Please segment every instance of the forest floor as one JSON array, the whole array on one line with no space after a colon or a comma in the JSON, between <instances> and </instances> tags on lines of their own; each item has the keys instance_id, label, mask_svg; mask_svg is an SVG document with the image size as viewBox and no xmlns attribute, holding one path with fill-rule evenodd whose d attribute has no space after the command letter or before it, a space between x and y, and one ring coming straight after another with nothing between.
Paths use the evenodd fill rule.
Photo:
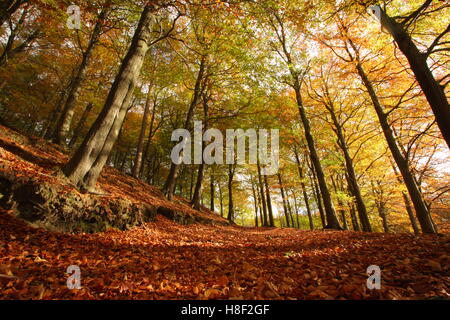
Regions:
<instances>
[{"instance_id":1,"label":"forest floor","mask_svg":"<svg viewBox=\"0 0 450 320\"><path fill-rule=\"evenodd\" d=\"M450 299L450 235L418 236L403 234L378 234L326 231L302 231L291 229L260 229L221 225L225 221L209 212L196 212L180 199L175 203L167 203L156 188L138 182L108 167L100 180L101 188L118 197L137 197L215 220L215 225L196 224L183 226L158 215L155 222L123 231L111 229L97 234L64 234L33 227L13 215L12 211L0 210L0 299ZM0 127L0 161L6 163L19 175L48 177L52 167L59 165L67 159L64 155L42 141L34 141L8 129ZM375 264L382 269L382 290L367 290L367 268ZM81 268L81 290L67 289L67 268L73 264Z\"/></svg>"}]
</instances>

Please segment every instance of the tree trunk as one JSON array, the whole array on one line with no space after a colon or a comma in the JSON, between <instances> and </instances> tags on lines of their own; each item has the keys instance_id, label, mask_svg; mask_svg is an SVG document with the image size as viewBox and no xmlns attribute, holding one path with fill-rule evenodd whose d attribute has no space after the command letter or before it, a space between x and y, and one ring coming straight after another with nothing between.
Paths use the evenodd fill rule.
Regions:
<instances>
[{"instance_id":1,"label":"tree trunk","mask_svg":"<svg viewBox=\"0 0 450 320\"><path fill-rule=\"evenodd\" d=\"M202 85L206 68L207 56L203 54L201 61L199 71L197 77L192 100L187 114L185 123L183 128L189 130L192 126L191 122L193 118L195 109L201 97L202 91L203 90ZM177 179L179 166L173 163L171 165L170 171L165 184L163 188L163 191L166 196L168 200L171 200L173 195L173 190Z\"/></svg>"},{"instance_id":2,"label":"tree trunk","mask_svg":"<svg viewBox=\"0 0 450 320\"><path fill-rule=\"evenodd\" d=\"M93 108L93 104L91 103L89 103L83 113L81 118L80 119L76 128L75 127L74 133L71 140L69 144L69 148L72 148L76 143L81 133L82 127L83 129L85 125L88 117Z\"/></svg>"},{"instance_id":3,"label":"tree trunk","mask_svg":"<svg viewBox=\"0 0 450 320\"><path fill-rule=\"evenodd\" d=\"M200 210L201 204L200 206L200 202L202 195L203 187L204 173L205 167L204 163L203 163L199 165L197 179L192 199L191 204L195 210Z\"/></svg>"},{"instance_id":4,"label":"tree trunk","mask_svg":"<svg viewBox=\"0 0 450 320\"><path fill-rule=\"evenodd\" d=\"M295 228L297 227L295 223L294 216L292 209L291 203L288 193L287 196L287 205L290 218L290 219L292 222L292 227Z\"/></svg>"},{"instance_id":5,"label":"tree trunk","mask_svg":"<svg viewBox=\"0 0 450 320\"><path fill-rule=\"evenodd\" d=\"M230 223L234 222L235 216L233 198L233 183L235 171L234 165L229 165L228 185L229 204L228 207L228 220Z\"/></svg>"},{"instance_id":6,"label":"tree trunk","mask_svg":"<svg viewBox=\"0 0 450 320\"><path fill-rule=\"evenodd\" d=\"M339 230L342 230L334 208L329 190L326 181L324 173L316 148L314 139L312 133L310 123L307 117L305 109L303 105L300 89L300 83L298 77L296 75L294 88L295 90L300 117L302 122L311 160L316 172L317 177L319 186L324 204L327 223L326 229L327 228Z\"/></svg>"},{"instance_id":7,"label":"tree trunk","mask_svg":"<svg viewBox=\"0 0 450 320\"><path fill-rule=\"evenodd\" d=\"M350 203L350 212L353 228L354 231L361 231L356 215L355 208L353 203Z\"/></svg>"},{"instance_id":8,"label":"tree trunk","mask_svg":"<svg viewBox=\"0 0 450 320\"><path fill-rule=\"evenodd\" d=\"M193 198L191 203L196 210L200 210L200 200L202 196L205 164L203 160L199 167L197 181ZM203 127L205 133L208 130L209 104L209 99L206 92L203 97L203 112L204 114ZM205 141L202 141L202 152L205 147Z\"/></svg>"},{"instance_id":9,"label":"tree trunk","mask_svg":"<svg viewBox=\"0 0 450 320\"><path fill-rule=\"evenodd\" d=\"M220 204L220 213L222 218L224 218L224 210L223 197L223 193L221 184L219 182L218 186L219 188Z\"/></svg>"},{"instance_id":10,"label":"tree trunk","mask_svg":"<svg viewBox=\"0 0 450 320\"><path fill-rule=\"evenodd\" d=\"M210 207L211 211L215 212L215 187L214 174L215 173L211 172L210 183ZM212 172L212 169L211 170Z\"/></svg>"},{"instance_id":11,"label":"tree trunk","mask_svg":"<svg viewBox=\"0 0 450 320\"><path fill-rule=\"evenodd\" d=\"M342 201L339 197L337 197L337 201L339 206L339 210L338 210L341 216L342 221L344 230L349 230L347 221L346 217L346 213L344 209L344 205ZM331 177L331 180L336 194L338 194L340 190L344 189L339 189L335 179L332 175Z\"/></svg>"},{"instance_id":12,"label":"tree trunk","mask_svg":"<svg viewBox=\"0 0 450 320\"><path fill-rule=\"evenodd\" d=\"M390 17L381 8L381 22L383 27L391 34L398 46L409 62L411 68L428 101L435 116L436 121L449 148L450 148L450 106L443 87L437 82L427 62L430 53L421 53L410 36L401 24L397 23L394 19Z\"/></svg>"},{"instance_id":13,"label":"tree trunk","mask_svg":"<svg viewBox=\"0 0 450 320\"><path fill-rule=\"evenodd\" d=\"M139 178L142 166L143 161L144 143L149 115L151 103L151 86L150 84L144 111L143 118L140 133L138 140L137 150L136 154L133 168L132 173L133 178Z\"/></svg>"},{"instance_id":14,"label":"tree trunk","mask_svg":"<svg viewBox=\"0 0 450 320\"><path fill-rule=\"evenodd\" d=\"M282 198L283 203L283 207L285 215L287 226L289 228L291 227L291 223L287 206L286 202L286 198L285 194L282 180L281 175L282 174L278 173L278 181L279 181Z\"/></svg>"},{"instance_id":15,"label":"tree trunk","mask_svg":"<svg viewBox=\"0 0 450 320\"><path fill-rule=\"evenodd\" d=\"M310 171L311 171L310 175L310 179L313 185L314 191L314 195L318 208L322 224L322 227L325 228L326 226L326 220L325 215L322 204L322 199L318 185L315 170L314 168L311 164Z\"/></svg>"},{"instance_id":16,"label":"tree trunk","mask_svg":"<svg viewBox=\"0 0 450 320\"><path fill-rule=\"evenodd\" d=\"M95 192L96 182L114 144L117 138L132 99L136 85L144 59L149 47L148 43L151 35L150 28L149 28L152 21L152 7L148 4L143 12L138 26L134 35L132 43L111 89L103 109L81 145L75 154L64 168L64 172L71 181L76 185L81 188L91 192Z\"/></svg>"},{"instance_id":17,"label":"tree trunk","mask_svg":"<svg viewBox=\"0 0 450 320\"><path fill-rule=\"evenodd\" d=\"M307 212L309 221L310 229L314 231L314 226L313 219L309 203L306 187L304 180L305 176L304 178L303 168L301 164L299 156L297 152L297 150L295 150L295 154L299 173L300 181L301 186L304 199L306 208L307 208Z\"/></svg>"},{"instance_id":18,"label":"tree trunk","mask_svg":"<svg viewBox=\"0 0 450 320\"><path fill-rule=\"evenodd\" d=\"M367 76L360 62L358 62L356 67L364 85L368 91L382 128L385 137L394 159L402 175L412 201L415 208L417 217L421 226L423 232L432 234L437 233L433 224L432 219L421 193L412 174L409 169L408 162L403 155L397 143L385 113L371 82Z\"/></svg>"},{"instance_id":19,"label":"tree trunk","mask_svg":"<svg viewBox=\"0 0 450 320\"><path fill-rule=\"evenodd\" d=\"M269 225L271 227L275 227L273 212L272 204L271 199L270 191L268 183L267 175L264 176L265 190L266 188L267 204L268 211Z\"/></svg>"},{"instance_id":20,"label":"tree trunk","mask_svg":"<svg viewBox=\"0 0 450 320\"><path fill-rule=\"evenodd\" d=\"M296 196L293 192L294 205L296 220L297 224L297 228L300 229L301 229L301 227L299 217L299 210L296 198Z\"/></svg>"},{"instance_id":21,"label":"tree trunk","mask_svg":"<svg viewBox=\"0 0 450 320\"><path fill-rule=\"evenodd\" d=\"M416 221L412 207L408 195L405 191L402 191L402 197L405 204L405 207L412 226L413 230L416 235L420 234L420 231ZM393 169L397 179L400 184L404 183L399 173L397 168L391 159L391 165Z\"/></svg>"},{"instance_id":22,"label":"tree trunk","mask_svg":"<svg viewBox=\"0 0 450 320\"><path fill-rule=\"evenodd\" d=\"M69 133L73 118L77 102L86 74L94 49L96 46L100 37L105 20L110 10L109 7L103 9L97 19L97 21L87 47L82 56L82 60L74 77L69 88L69 92L63 110L62 114L58 122L56 130L56 134L52 142L62 145L65 145Z\"/></svg>"},{"instance_id":23,"label":"tree trunk","mask_svg":"<svg viewBox=\"0 0 450 320\"><path fill-rule=\"evenodd\" d=\"M383 228L385 233L389 233L389 228L386 214L385 207L384 203L380 202L377 202L377 207L380 217L382 220Z\"/></svg>"},{"instance_id":24,"label":"tree trunk","mask_svg":"<svg viewBox=\"0 0 450 320\"><path fill-rule=\"evenodd\" d=\"M338 139L338 144L342 151L344 155L345 163L349 185L351 192L355 199L356 205L360 220L362 225L363 231L368 232L372 231L366 207L363 200L354 167L353 160L350 155L349 149L340 122L338 121L333 103L330 102L326 107L330 113L335 129L336 134Z\"/></svg>"},{"instance_id":25,"label":"tree trunk","mask_svg":"<svg viewBox=\"0 0 450 320\"><path fill-rule=\"evenodd\" d=\"M252 176L252 192L254 200L255 218L255 227L257 228L259 227L258 216L258 209L259 205L258 203L258 199L256 195L255 184Z\"/></svg>"},{"instance_id":26,"label":"tree trunk","mask_svg":"<svg viewBox=\"0 0 450 320\"><path fill-rule=\"evenodd\" d=\"M268 222L267 207L264 190L264 185L262 179L261 171L261 167L258 160L257 166L258 172L258 176L260 195L261 199L263 208L263 213L262 217L263 221L263 225L264 227L268 227L269 226Z\"/></svg>"}]
</instances>

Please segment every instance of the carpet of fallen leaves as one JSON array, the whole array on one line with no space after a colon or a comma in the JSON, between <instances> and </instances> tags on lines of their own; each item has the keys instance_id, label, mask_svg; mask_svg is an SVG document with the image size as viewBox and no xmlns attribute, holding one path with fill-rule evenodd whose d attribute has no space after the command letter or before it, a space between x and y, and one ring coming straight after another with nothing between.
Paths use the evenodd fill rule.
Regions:
<instances>
[{"instance_id":1,"label":"carpet of fallen leaves","mask_svg":"<svg viewBox=\"0 0 450 320\"><path fill-rule=\"evenodd\" d=\"M34 228L12 216L11 212L0 210L0 299L426 299L449 298L450 272L450 236L424 236L322 231L307 232L290 229L256 229L225 226L211 226L201 225L181 226L158 215L157 222L125 231L110 230L97 234L62 234ZM51 172L67 160L67 156L44 141L26 137L0 126L0 159L3 169L16 176L61 183ZM222 221L224 220L207 210L196 212L182 198L168 203L158 189L128 177L108 167L102 174L99 185L113 197L125 197L133 201L142 201ZM367 290L367 267L377 264L382 270L382 289L378 291ZM67 268L74 264L81 268L81 290L67 289Z\"/></svg>"},{"instance_id":2,"label":"carpet of fallen leaves","mask_svg":"<svg viewBox=\"0 0 450 320\"><path fill-rule=\"evenodd\" d=\"M17 220L5 211L0 211L0 299L424 299L449 298L449 262L450 240L448 236L426 236L371 234L349 232L301 231L290 229L255 229L198 225L181 226L159 216L157 222L127 231L110 230L104 233L92 235L85 234L75 235L51 233L41 229L33 229L21 221ZM371 265L379 265L382 270L382 290L373 292L366 288L366 268ZM67 277L66 270L69 265L78 265L81 269L82 290L69 290L66 285Z\"/></svg>"}]
</instances>

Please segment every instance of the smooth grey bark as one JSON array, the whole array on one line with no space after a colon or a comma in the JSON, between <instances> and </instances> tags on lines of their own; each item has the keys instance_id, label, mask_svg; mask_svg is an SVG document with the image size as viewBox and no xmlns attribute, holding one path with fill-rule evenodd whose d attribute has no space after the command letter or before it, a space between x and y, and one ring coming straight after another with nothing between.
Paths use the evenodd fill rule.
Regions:
<instances>
[{"instance_id":1,"label":"smooth grey bark","mask_svg":"<svg viewBox=\"0 0 450 320\"><path fill-rule=\"evenodd\" d=\"M82 129L86 124L89 115L93 108L93 103L89 103L85 109L75 129L74 128L74 133L69 144L69 148L72 148L76 143L81 134Z\"/></svg>"},{"instance_id":2,"label":"smooth grey bark","mask_svg":"<svg viewBox=\"0 0 450 320\"><path fill-rule=\"evenodd\" d=\"M266 197L268 212L268 216L269 220L268 222L270 227L275 227L274 217L270 191L267 175L264 175L264 180L266 195L267 199Z\"/></svg>"},{"instance_id":3,"label":"smooth grey bark","mask_svg":"<svg viewBox=\"0 0 450 320\"><path fill-rule=\"evenodd\" d=\"M229 200L228 207L228 220L230 223L234 222L235 218L235 212L233 198L233 183L236 167L236 166L232 164L228 166L228 196Z\"/></svg>"},{"instance_id":4,"label":"smooth grey bark","mask_svg":"<svg viewBox=\"0 0 450 320\"><path fill-rule=\"evenodd\" d=\"M138 140L137 150L132 171L132 176L135 178L139 178L141 172L143 161L144 146L146 133L151 104L152 104L151 90L152 86L150 84L149 88L149 92L147 93L147 97L145 105L144 110L140 133Z\"/></svg>"},{"instance_id":5,"label":"smooth grey bark","mask_svg":"<svg viewBox=\"0 0 450 320\"><path fill-rule=\"evenodd\" d=\"M262 204L263 209L262 220L264 228L269 226L268 211L267 206L264 189L264 185L261 173L261 167L259 162L259 160L257 164L258 176L259 188L260 196Z\"/></svg>"},{"instance_id":6,"label":"smooth grey bark","mask_svg":"<svg viewBox=\"0 0 450 320\"><path fill-rule=\"evenodd\" d=\"M118 74L113 84L103 108L100 114L81 145L67 164L63 170L67 177L76 185L80 188L90 192L95 192L96 186L96 182L116 140L131 102L144 59L149 48L149 42L151 34L150 29L153 8L151 5L147 5L142 13L140 20L128 52L123 61Z\"/></svg>"},{"instance_id":7,"label":"smooth grey bark","mask_svg":"<svg viewBox=\"0 0 450 320\"><path fill-rule=\"evenodd\" d=\"M326 219L324 211L322 204L322 199L320 191L318 186L317 181L315 170L313 166L309 164L307 165L310 167L310 171L309 178L313 186L314 191L313 194L318 207L319 212L321 220L322 226L324 229L326 226Z\"/></svg>"},{"instance_id":8,"label":"smooth grey bark","mask_svg":"<svg viewBox=\"0 0 450 320\"><path fill-rule=\"evenodd\" d=\"M219 181L218 187L219 191L220 203L220 213L222 218L224 218L224 210L223 195L222 186L220 182Z\"/></svg>"},{"instance_id":9,"label":"smooth grey bark","mask_svg":"<svg viewBox=\"0 0 450 320\"><path fill-rule=\"evenodd\" d=\"M291 227L291 223L288 208L286 202L286 198L284 190L282 179L280 171L277 176L278 176L279 186L280 184L280 189L282 197L283 207L287 225L288 229L289 228Z\"/></svg>"},{"instance_id":10,"label":"smooth grey bark","mask_svg":"<svg viewBox=\"0 0 450 320\"><path fill-rule=\"evenodd\" d=\"M297 150L295 150L295 156L296 158L299 175L300 181L301 186L304 200L307 211L309 221L309 225L311 230L314 230L314 224L312 215L310 207L309 200L307 193L306 186L304 180L305 178L303 170L303 167L300 160Z\"/></svg>"},{"instance_id":11,"label":"smooth grey bark","mask_svg":"<svg viewBox=\"0 0 450 320\"><path fill-rule=\"evenodd\" d=\"M255 182L254 184L253 177L252 178L252 193L254 201L255 219L255 227L258 228L259 226L258 216L259 206L258 199L256 195Z\"/></svg>"},{"instance_id":12,"label":"smooth grey bark","mask_svg":"<svg viewBox=\"0 0 450 320\"><path fill-rule=\"evenodd\" d=\"M203 192L203 182L204 178L205 164L203 160L199 166L197 180L194 192L191 203L194 209L200 210L200 200L202 196ZM208 129L209 123L208 124L209 110L209 97L207 93L204 93L203 98L203 115L204 117L203 122L203 126L205 133ZM202 141L202 150L204 150L206 142Z\"/></svg>"}]
</instances>

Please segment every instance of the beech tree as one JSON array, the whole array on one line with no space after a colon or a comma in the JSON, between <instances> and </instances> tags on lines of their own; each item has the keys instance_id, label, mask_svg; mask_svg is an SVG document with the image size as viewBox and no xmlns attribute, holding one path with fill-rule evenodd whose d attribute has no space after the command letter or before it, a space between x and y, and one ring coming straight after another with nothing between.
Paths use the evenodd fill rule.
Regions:
<instances>
[{"instance_id":1,"label":"beech tree","mask_svg":"<svg viewBox=\"0 0 450 320\"><path fill-rule=\"evenodd\" d=\"M155 5L147 4L143 11L128 52L124 59L119 72L111 89L105 104L99 116L81 145L64 168L63 171L72 182L79 187L90 192L95 192L97 180L107 160L113 146L117 138L124 119L132 100L137 83L141 68L150 45L151 37L151 27L153 13L156 9Z\"/></svg>"}]
</instances>

